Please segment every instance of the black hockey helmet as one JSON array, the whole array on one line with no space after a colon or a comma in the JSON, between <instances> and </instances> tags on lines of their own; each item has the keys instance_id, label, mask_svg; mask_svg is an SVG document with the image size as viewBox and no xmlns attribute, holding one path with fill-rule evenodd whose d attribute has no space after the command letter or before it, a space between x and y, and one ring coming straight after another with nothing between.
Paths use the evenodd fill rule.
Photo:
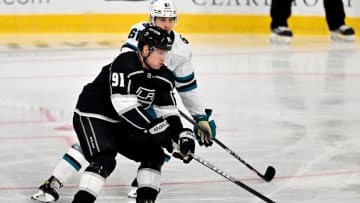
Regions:
<instances>
[{"instance_id":1,"label":"black hockey helmet","mask_svg":"<svg viewBox=\"0 0 360 203\"><path fill-rule=\"evenodd\" d=\"M158 27L154 26L149 26L142 30L139 34L138 49L142 50L145 44L149 45L149 50L152 51L156 49L156 48L168 51L172 49L173 41L169 33L166 31Z\"/></svg>"}]
</instances>

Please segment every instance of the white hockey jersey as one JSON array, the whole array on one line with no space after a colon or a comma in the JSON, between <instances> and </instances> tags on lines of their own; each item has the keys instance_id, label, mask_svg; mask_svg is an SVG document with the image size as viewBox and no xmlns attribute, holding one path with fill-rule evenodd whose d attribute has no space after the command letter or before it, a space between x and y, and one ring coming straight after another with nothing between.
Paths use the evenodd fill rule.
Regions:
<instances>
[{"instance_id":1,"label":"white hockey jersey","mask_svg":"<svg viewBox=\"0 0 360 203\"><path fill-rule=\"evenodd\" d=\"M192 56L192 52L188 41L179 34L172 30L172 34L174 38L174 42L172 50L168 52L165 63L168 67L174 74L176 78L175 86L184 105L190 113L194 116L205 115L204 107L201 102L197 91L197 84L196 80L193 66L191 62ZM136 24L131 27L130 32L127 39L125 43L121 48L121 52L134 51L138 51L138 35L141 30L150 25L148 22L141 22Z\"/></svg>"}]
</instances>

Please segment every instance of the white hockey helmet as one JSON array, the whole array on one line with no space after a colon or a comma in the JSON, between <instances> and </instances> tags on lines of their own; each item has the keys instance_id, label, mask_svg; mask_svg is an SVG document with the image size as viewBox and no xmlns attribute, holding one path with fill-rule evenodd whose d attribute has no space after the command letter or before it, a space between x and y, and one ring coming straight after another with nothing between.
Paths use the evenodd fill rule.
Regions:
<instances>
[{"instance_id":1,"label":"white hockey helmet","mask_svg":"<svg viewBox=\"0 0 360 203\"><path fill-rule=\"evenodd\" d=\"M173 1L171 0L151 0L150 7L150 19L153 24L153 22L155 17L173 17L177 19L177 10L175 5Z\"/></svg>"}]
</instances>

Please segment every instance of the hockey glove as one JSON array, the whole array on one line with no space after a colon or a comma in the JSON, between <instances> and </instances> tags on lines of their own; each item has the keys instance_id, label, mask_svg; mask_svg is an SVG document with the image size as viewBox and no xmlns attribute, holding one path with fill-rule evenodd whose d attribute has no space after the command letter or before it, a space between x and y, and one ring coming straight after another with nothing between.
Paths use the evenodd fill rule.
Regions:
<instances>
[{"instance_id":1,"label":"hockey glove","mask_svg":"<svg viewBox=\"0 0 360 203\"><path fill-rule=\"evenodd\" d=\"M216 137L216 125L214 120L209 120L212 113L212 110L210 109L205 109L205 111L206 115L202 115L194 116L194 118L200 129L199 129L195 126L194 128L195 136L200 146L204 145L207 147L212 145L213 143L212 139Z\"/></svg>"},{"instance_id":2,"label":"hockey glove","mask_svg":"<svg viewBox=\"0 0 360 203\"><path fill-rule=\"evenodd\" d=\"M172 153L173 149L171 138L171 134L170 127L169 123L165 120L161 118L159 118L150 123L150 124L147 130L145 131L149 134L153 136L152 142L157 145L159 145L165 148L168 152Z\"/></svg>"},{"instance_id":3,"label":"hockey glove","mask_svg":"<svg viewBox=\"0 0 360 203\"><path fill-rule=\"evenodd\" d=\"M193 137L194 137L193 132L193 131L187 128L185 128L181 130L179 134L178 133L179 138L177 143L174 143L174 149L173 156L176 158L183 160L184 163L188 163L192 160L192 156L190 156L190 153L194 153L195 149L195 143Z\"/></svg>"}]
</instances>

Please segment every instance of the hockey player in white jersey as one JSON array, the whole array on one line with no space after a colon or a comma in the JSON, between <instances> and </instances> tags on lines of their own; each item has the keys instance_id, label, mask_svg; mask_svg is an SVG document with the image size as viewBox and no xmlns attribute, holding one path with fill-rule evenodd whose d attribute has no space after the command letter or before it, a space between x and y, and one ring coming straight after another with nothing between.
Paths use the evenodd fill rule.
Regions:
<instances>
[{"instance_id":1,"label":"hockey player in white jersey","mask_svg":"<svg viewBox=\"0 0 360 203\"><path fill-rule=\"evenodd\" d=\"M216 135L216 126L214 120L210 120L211 111L206 111L202 102L199 97L197 90L197 83L194 68L191 61L192 59L192 53L189 41L173 30L177 22L177 10L172 0L152 0L150 4L150 22L140 22L132 26L129 33L128 38L122 47L120 52L132 51L136 51L138 42L137 37L138 32L150 25L154 25L168 31L173 38L174 43L172 50L168 53L165 63L174 74L176 78L176 88L185 107L191 114L202 129L206 129L206 133L196 130L196 134L200 145L208 146L212 145L212 140ZM206 134L210 135L210 139L207 135Z\"/></svg>"},{"instance_id":2,"label":"hockey player in white jersey","mask_svg":"<svg viewBox=\"0 0 360 203\"><path fill-rule=\"evenodd\" d=\"M197 91L197 85L193 66L191 61L192 57L192 51L188 40L183 37L173 29L177 22L177 11L174 3L170 0L153 0L150 5L150 22L140 22L132 26L125 44L121 47L121 52L134 51L138 51L137 44L138 44L137 37L138 33L146 27L153 25L160 27L163 29L168 31L174 40L173 49L168 54L166 60L166 64L176 77L176 88L184 105L198 123L203 129L207 129L208 133L211 137L215 137L216 133L216 126L214 121L209 119L209 115L206 114L202 103L199 98ZM213 142L209 139L200 131L195 131L200 145L210 146ZM136 179L133 180L131 189L127 196L136 198L137 183Z\"/></svg>"},{"instance_id":3,"label":"hockey player in white jersey","mask_svg":"<svg viewBox=\"0 0 360 203\"><path fill-rule=\"evenodd\" d=\"M178 33L173 30L177 22L177 10L174 3L170 0L152 0L150 4L150 18L149 22L140 22L132 26L129 33L128 38L125 43L121 48L121 52L134 51L138 50L138 43L137 38L139 31L143 30L146 26L154 25L168 31L172 37L174 42L172 50L167 55L165 63L175 76L175 85L184 106L191 114L195 120L202 129L207 129L205 134L197 129L194 131L199 144L206 146L212 146L212 138L216 137L216 126L214 120L210 119L211 113L205 112L205 108L199 97L197 90L197 84L195 76L194 68L191 61L192 57L192 53L190 45L188 41ZM69 150L55 168L50 178L45 181L39 188L38 192L33 195L32 199L38 200L44 202L51 202L56 201L59 197L59 189L79 171L88 164L82 154L81 149L78 144L74 144ZM132 184L132 188L128 194L129 197L136 197L137 182L135 178ZM207 134L211 136L208 138Z\"/></svg>"}]
</instances>

